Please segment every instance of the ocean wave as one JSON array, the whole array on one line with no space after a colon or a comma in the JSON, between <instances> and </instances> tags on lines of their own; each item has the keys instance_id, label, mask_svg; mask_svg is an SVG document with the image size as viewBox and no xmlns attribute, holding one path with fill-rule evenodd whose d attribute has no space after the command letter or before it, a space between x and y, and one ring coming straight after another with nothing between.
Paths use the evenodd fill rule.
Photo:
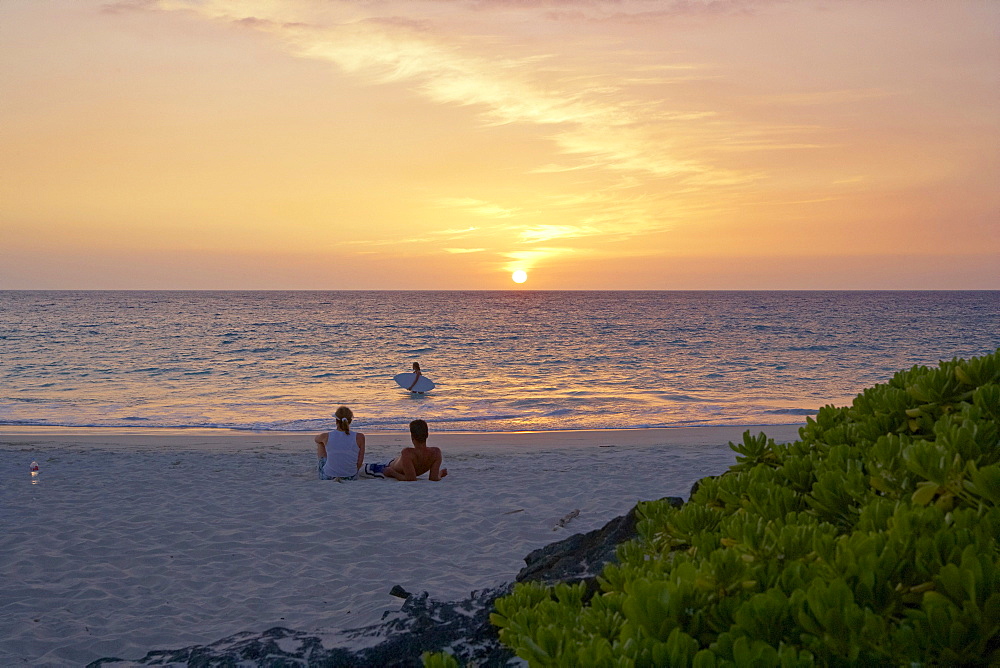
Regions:
<instances>
[{"instance_id":1,"label":"ocean wave","mask_svg":"<svg viewBox=\"0 0 1000 668\"><path fill-rule=\"evenodd\" d=\"M566 410L557 410L549 414L532 416L520 414L503 413L462 416L400 416L377 419L356 419L353 426L360 432L406 433L410 420L416 417L425 417L435 432L449 432L498 433L531 430L543 432L582 429L653 429L744 425L748 426L798 424L799 420L773 419L778 417L793 418L795 414L775 415L770 419L745 415L723 413L695 418L678 417L670 420L632 419L607 419L608 415L579 415ZM113 419L96 419L68 420L61 418L0 419L0 427L47 427L121 429L220 429L251 432L315 432L328 431L332 426L333 416L299 419L265 420L247 422L203 420L177 420L132 415Z\"/></svg>"},{"instance_id":2,"label":"ocean wave","mask_svg":"<svg viewBox=\"0 0 1000 668\"><path fill-rule=\"evenodd\" d=\"M7 402L11 402L15 404L51 404L64 406L68 404L72 404L74 400L69 398L47 397L3 397L0 401Z\"/></svg>"},{"instance_id":3,"label":"ocean wave","mask_svg":"<svg viewBox=\"0 0 1000 668\"><path fill-rule=\"evenodd\" d=\"M795 424L800 421L764 421L735 416L727 419L683 420L668 423L654 422L639 422L627 425L606 423L576 422L569 424L538 423L527 420L511 425L496 424L483 419L460 421L436 420L432 422L432 429L437 432L504 433L524 431L553 432L596 429L607 430L662 429L689 427L777 426ZM246 424L234 424L203 422L181 423L158 422L154 420L118 422L88 421L72 422L61 420L0 420L0 427L19 427L74 428L178 430L213 429L246 432L272 432L311 433L327 431L331 428L332 417L324 420L317 420ZM358 424L352 427L361 432L407 433L409 420L392 424ZM469 427L470 423L479 427Z\"/></svg>"},{"instance_id":4,"label":"ocean wave","mask_svg":"<svg viewBox=\"0 0 1000 668\"><path fill-rule=\"evenodd\" d=\"M656 397L663 400L674 402L687 402L702 403L710 400L683 394L676 394L657 392L652 392Z\"/></svg>"}]
</instances>

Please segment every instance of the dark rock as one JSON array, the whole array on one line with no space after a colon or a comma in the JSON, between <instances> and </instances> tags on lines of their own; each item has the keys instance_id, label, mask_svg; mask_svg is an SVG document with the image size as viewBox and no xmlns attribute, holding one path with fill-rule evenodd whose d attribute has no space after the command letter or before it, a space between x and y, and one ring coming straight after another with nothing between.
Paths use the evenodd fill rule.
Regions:
<instances>
[{"instance_id":1,"label":"dark rock","mask_svg":"<svg viewBox=\"0 0 1000 668\"><path fill-rule=\"evenodd\" d=\"M597 577L603 570L605 565L615 560L618 545L636 537L637 508L633 507L627 514L613 519L603 527L584 534L577 534L534 551L525 557L526 566L517 574L515 581L520 582L538 581L547 584L563 583L572 584L583 582L587 585L587 598L598 590ZM676 497L663 497L676 508L683 504L683 499Z\"/></svg>"},{"instance_id":2,"label":"dark rock","mask_svg":"<svg viewBox=\"0 0 1000 668\"><path fill-rule=\"evenodd\" d=\"M689 499L694 496L701 484L703 480L716 478L721 476L706 476L694 482L690 491L689 495Z\"/></svg>"},{"instance_id":3,"label":"dark rock","mask_svg":"<svg viewBox=\"0 0 1000 668\"><path fill-rule=\"evenodd\" d=\"M524 557L525 565L515 578L517 582L539 581L548 584L559 582L574 582L596 576L614 556L617 545L636 537L636 516L634 508L625 515L617 517L601 528L584 534L575 534L563 540L535 550Z\"/></svg>"},{"instance_id":4,"label":"dark rock","mask_svg":"<svg viewBox=\"0 0 1000 668\"><path fill-rule=\"evenodd\" d=\"M485 667L499 667L508 665L515 657L513 652L500 643L497 628L490 623L489 616L494 609L494 600L511 592L512 585L507 584L497 588L473 592L468 599L458 602L441 602L430 599L426 592L406 599L399 613L394 613L390 620L369 628L370 636L386 636L381 643L358 653L360 665L381 666L422 666L421 655L425 651L437 652L447 650L457 658L461 664ZM356 637L362 637L364 630Z\"/></svg>"},{"instance_id":5,"label":"dark rock","mask_svg":"<svg viewBox=\"0 0 1000 668\"><path fill-rule=\"evenodd\" d=\"M143 659L128 661L116 658L103 658L88 664L87 668L120 664L133 665L185 665L191 668L214 666L233 666L241 664L277 666L294 665L296 661L312 666L344 666L357 665L351 652L342 649L326 650L319 639L308 634L279 627L275 627L260 634L243 632L204 646L195 646L178 650L150 651Z\"/></svg>"},{"instance_id":6,"label":"dark rock","mask_svg":"<svg viewBox=\"0 0 1000 668\"><path fill-rule=\"evenodd\" d=\"M251 665L260 666L321 666L325 667L368 666L398 668L422 666L421 654L447 650L463 664L494 668L505 666L515 658L513 652L500 644L497 629L488 621L496 599L509 593L513 585L504 585L498 588L472 592L469 598L459 602L440 602L432 600L426 592L408 597L398 612L387 613L380 624L340 632L344 645L366 647L357 651L341 647L325 649L320 638L305 633L277 627L260 634L240 633L211 644L170 651L152 651L141 659L127 661L117 658L103 658L89 664L87 668L109 667L119 665L161 665L174 663L194 667Z\"/></svg>"},{"instance_id":7,"label":"dark rock","mask_svg":"<svg viewBox=\"0 0 1000 668\"><path fill-rule=\"evenodd\" d=\"M397 584L393 586L389 593L392 596L405 599L409 598L412 594L404 589L404 588Z\"/></svg>"}]
</instances>

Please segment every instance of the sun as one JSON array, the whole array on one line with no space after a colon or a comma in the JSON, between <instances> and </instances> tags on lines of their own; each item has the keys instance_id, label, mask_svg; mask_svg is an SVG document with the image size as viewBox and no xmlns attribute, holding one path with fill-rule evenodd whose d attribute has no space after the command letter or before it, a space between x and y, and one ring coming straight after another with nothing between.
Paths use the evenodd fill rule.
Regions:
<instances>
[{"instance_id":1,"label":"sun","mask_svg":"<svg viewBox=\"0 0 1000 668\"><path fill-rule=\"evenodd\" d=\"M527 280L528 276L526 272L522 270L517 270L512 273L511 277L514 282L519 284L523 283Z\"/></svg>"}]
</instances>

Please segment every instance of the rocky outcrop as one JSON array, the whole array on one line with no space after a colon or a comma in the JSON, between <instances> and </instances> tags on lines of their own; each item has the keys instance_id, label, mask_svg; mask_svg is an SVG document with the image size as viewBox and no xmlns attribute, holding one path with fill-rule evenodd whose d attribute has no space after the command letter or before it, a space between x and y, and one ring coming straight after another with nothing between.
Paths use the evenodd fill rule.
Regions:
<instances>
[{"instance_id":1,"label":"rocky outcrop","mask_svg":"<svg viewBox=\"0 0 1000 668\"><path fill-rule=\"evenodd\" d=\"M512 586L508 584L497 588L472 592L469 598L458 602L441 602L430 599L427 593L408 596L399 612L387 613L380 624L339 632L339 647L325 648L321 639L308 633L277 627L261 633L239 633L208 645L200 645L177 650L154 650L141 659L127 661L116 658L104 658L89 664L87 668L146 665L180 665L192 667L239 666L320 666L334 668L353 666L417 667L422 665L421 656L424 652L448 651L464 664L497 668L507 665L514 657L513 653L501 645L496 630L488 621L496 598L508 594Z\"/></svg>"},{"instance_id":2,"label":"rocky outcrop","mask_svg":"<svg viewBox=\"0 0 1000 668\"><path fill-rule=\"evenodd\" d=\"M151 651L143 659L125 661L117 658L104 658L89 664L88 668L130 665L186 665L190 667L227 665L377 666L399 667L420 666L423 652L448 651L464 664L491 667L507 666L516 657L500 643L496 628L488 621L496 599L509 593L514 584L507 584L496 588L472 592L467 599L456 602L441 602L430 599L428 594L412 595L396 585L390 593L405 599L400 611L386 614L380 624L340 632L342 647L325 648L320 638L307 633L276 627L262 633L240 633L210 644L175 650ZM577 534L534 551L525 558L526 566L516 575L515 582L539 581L547 584L584 582L591 593L598 591L597 577L606 564L614 560L617 545L636 537L636 511L634 507L629 513L611 520L602 528L583 534ZM667 497L668 502L679 506L684 502L678 497Z\"/></svg>"},{"instance_id":3,"label":"rocky outcrop","mask_svg":"<svg viewBox=\"0 0 1000 668\"><path fill-rule=\"evenodd\" d=\"M534 551L525 557L526 566L515 577L517 582L539 581L546 584L565 583L572 584L584 582L591 594L598 589L597 578L606 564L614 560L618 545L637 536L636 524L638 520L634 506L627 514L609 521L604 527L584 534L577 534ZM684 502L682 498L665 496L664 500L678 507Z\"/></svg>"}]
</instances>

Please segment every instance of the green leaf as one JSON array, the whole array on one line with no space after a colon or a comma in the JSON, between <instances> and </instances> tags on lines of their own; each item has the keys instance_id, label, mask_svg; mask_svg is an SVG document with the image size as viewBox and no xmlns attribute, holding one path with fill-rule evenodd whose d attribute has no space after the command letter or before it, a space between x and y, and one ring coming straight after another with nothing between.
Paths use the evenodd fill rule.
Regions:
<instances>
[{"instance_id":1,"label":"green leaf","mask_svg":"<svg viewBox=\"0 0 1000 668\"><path fill-rule=\"evenodd\" d=\"M914 504L924 506L930 503L933 498L941 489L939 485L933 482L924 481L917 484L917 489L913 494L911 499Z\"/></svg>"}]
</instances>

